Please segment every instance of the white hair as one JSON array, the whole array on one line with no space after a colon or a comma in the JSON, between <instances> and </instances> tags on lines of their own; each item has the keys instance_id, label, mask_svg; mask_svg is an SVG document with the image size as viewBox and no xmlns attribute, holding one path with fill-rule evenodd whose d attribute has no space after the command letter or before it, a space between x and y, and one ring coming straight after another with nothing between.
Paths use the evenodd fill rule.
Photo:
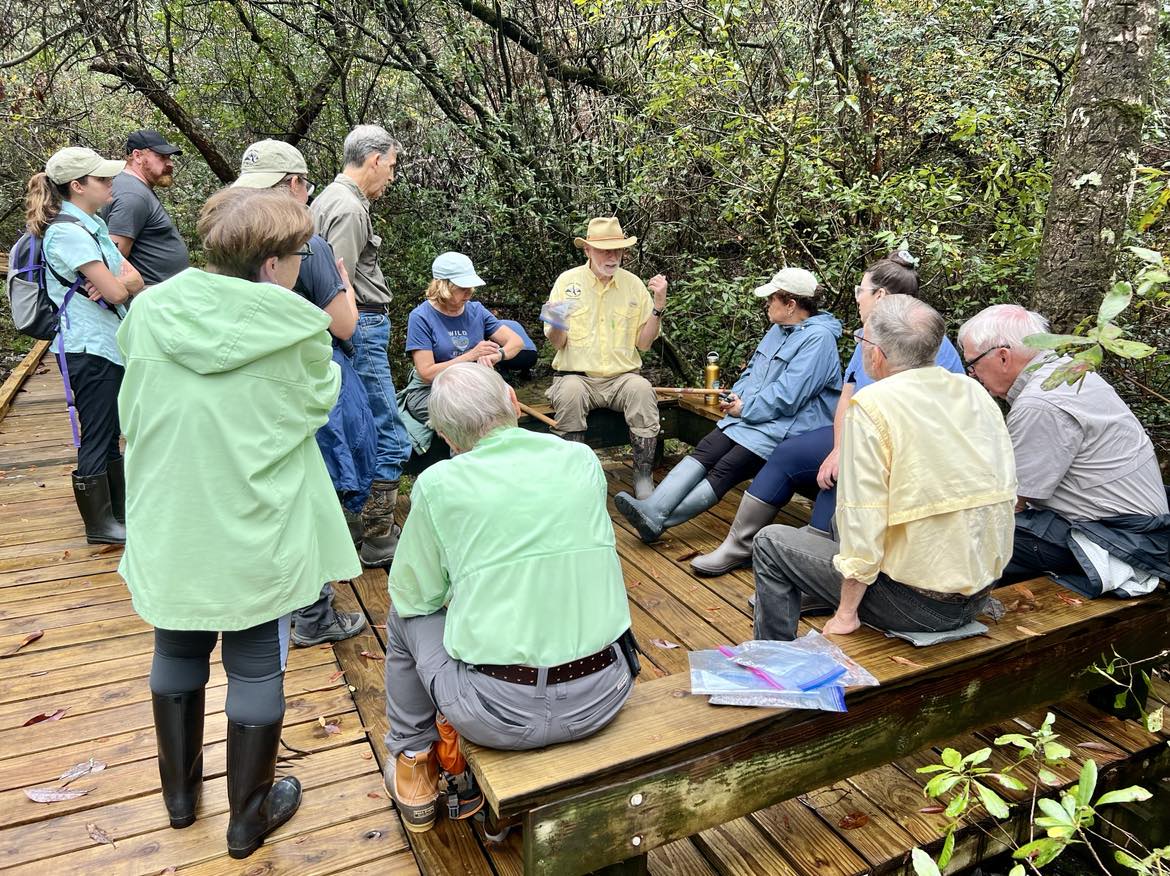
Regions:
<instances>
[{"instance_id":1,"label":"white hair","mask_svg":"<svg viewBox=\"0 0 1170 876\"><path fill-rule=\"evenodd\" d=\"M945 334L945 322L937 311L921 300L909 295L897 294L883 296L873 308L866 322L865 331L867 339L880 346L891 370L895 373L915 368L928 367L934 363Z\"/></svg>"},{"instance_id":2,"label":"white hair","mask_svg":"<svg viewBox=\"0 0 1170 876\"><path fill-rule=\"evenodd\" d=\"M960 328L958 334L960 345L971 347L977 355L988 349L1003 347L1032 358L1042 351L1024 345L1023 339L1030 335L1049 332L1049 322L1044 317L1019 305L1009 304L997 304L986 308L964 323Z\"/></svg>"},{"instance_id":3,"label":"white hair","mask_svg":"<svg viewBox=\"0 0 1170 876\"><path fill-rule=\"evenodd\" d=\"M370 154L386 154L392 151L396 154L402 153L402 145L381 126L367 124L355 127L345 138L343 148L345 166L358 167L363 165Z\"/></svg>"},{"instance_id":4,"label":"white hair","mask_svg":"<svg viewBox=\"0 0 1170 876\"><path fill-rule=\"evenodd\" d=\"M506 383L494 370L477 363L463 362L448 367L439 373L432 382L428 408L431 428L442 433L455 448L461 451L470 450L483 437L494 429L503 426L517 426L517 418Z\"/></svg>"}]
</instances>

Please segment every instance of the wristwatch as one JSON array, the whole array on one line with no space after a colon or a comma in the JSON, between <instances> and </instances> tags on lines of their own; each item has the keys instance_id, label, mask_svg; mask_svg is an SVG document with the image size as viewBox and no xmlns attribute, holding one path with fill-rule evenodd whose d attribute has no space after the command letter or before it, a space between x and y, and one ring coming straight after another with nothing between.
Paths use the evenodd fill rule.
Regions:
<instances>
[{"instance_id":1,"label":"wristwatch","mask_svg":"<svg viewBox=\"0 0 1170 876\"><path fill-rule=\"evenodd\" d=\"M652 315L655 317L661 318L665 312L665 308L661 308L653 307L652 310Z\"/></svg>"},{"instance_id":2,"label":"wristwatch","mask_svg":"<svg viewBox=\"0 0 1170 876\"><path fill-rule=\"evenodd\" d=\"M501 346L498 350L500 357L499 363L501 363L506 360L505 349Z\"/></svg>"}]
</instances>

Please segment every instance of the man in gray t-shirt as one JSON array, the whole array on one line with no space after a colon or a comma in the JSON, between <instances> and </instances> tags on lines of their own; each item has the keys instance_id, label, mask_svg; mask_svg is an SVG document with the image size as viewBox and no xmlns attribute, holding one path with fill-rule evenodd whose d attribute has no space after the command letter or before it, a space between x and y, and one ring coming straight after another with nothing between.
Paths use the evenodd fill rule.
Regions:
<instances>
[{"instance_id":1,"label":"man in gray t-shirt","mask_svg":"<svg viewBox=\"0 0 1170 876\"><path fill-rule=\"evenodd\" d=\"M113 201L102 210L111 237L123 255L138 269L147 285L154 285L189 267L188 250L173 221L155 194L155 189L169 187L173 182L173 157L182 151L155 131L143 130L132 133L127 140L127 159L124 171L113 180Z\"/></svg>"},{"instance_id":2,"label":"man in gray t-shirt","mask_svg":"<svg viewBox=\"0 0 1170 876\"><path fill-rule=\"evenodd\" d=\"M1049 331L1046 319L1017 305L996 305L983 310L960 328L959 341L968 374L981 382L992 395L1005 400L1009 406L1006 421L1015 456L1018 500L1015 548L1004 580L1053 573L1059 577L1080 572L1085 566L1070 545L1071 534L1092 523L1108 529L1137 527L1153 553L1166 554L1161 520L1168 514L1167 495L1153 445L1143 427L1114 389L1099 374L1089 373L1077 384L1044 389L1043 383L1067 358L1034 365L1039 351L1023 344L1024 337ZM1136 551L1128 550L1127 559L1136 569Z\"/></svg>"}]
</instances>

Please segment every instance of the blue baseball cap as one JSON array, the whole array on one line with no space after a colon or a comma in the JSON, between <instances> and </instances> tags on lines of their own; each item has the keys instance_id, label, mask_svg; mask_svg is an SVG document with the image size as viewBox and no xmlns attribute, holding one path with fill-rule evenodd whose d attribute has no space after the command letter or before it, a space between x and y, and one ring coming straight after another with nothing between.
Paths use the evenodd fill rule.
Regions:
<instances>
[{"instance_id":1,"label":"blue baseball cap","mask_svg":"<svg viewBox=\"0 0 1170 876\"><path fill-rule=\"evenodd\" d=\"M478 276L470 258L460 252L448 251L435 258L432 265L432 275L434 279L446 280L458 286L465 288L471 288L486 285L484 280Z\"/></svg>"}]
</instances>

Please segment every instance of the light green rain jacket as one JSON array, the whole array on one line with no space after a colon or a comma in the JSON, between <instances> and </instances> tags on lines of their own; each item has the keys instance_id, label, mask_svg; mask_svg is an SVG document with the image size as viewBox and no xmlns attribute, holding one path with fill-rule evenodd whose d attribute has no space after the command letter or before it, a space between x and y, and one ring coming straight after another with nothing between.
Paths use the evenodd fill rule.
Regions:
<instances>
[{"instance_id":1,"label":"light green rain jacket","mask_svg":"<svg viewBox=\"0 0 1170 876\"><path fill-rule=\"evenodd\" d=\"M315 437L339 395L340 371L331 358L327 314L292 292L275 285L222 276L190 268L137 296L116 337L127 367L117 403L126 440L127 546L118 570L129 585L135 610L146 622L163 629L229 631L252 627L313 603L325 581L354 578L362 571Z\"/></svg>"}]
</instances>

